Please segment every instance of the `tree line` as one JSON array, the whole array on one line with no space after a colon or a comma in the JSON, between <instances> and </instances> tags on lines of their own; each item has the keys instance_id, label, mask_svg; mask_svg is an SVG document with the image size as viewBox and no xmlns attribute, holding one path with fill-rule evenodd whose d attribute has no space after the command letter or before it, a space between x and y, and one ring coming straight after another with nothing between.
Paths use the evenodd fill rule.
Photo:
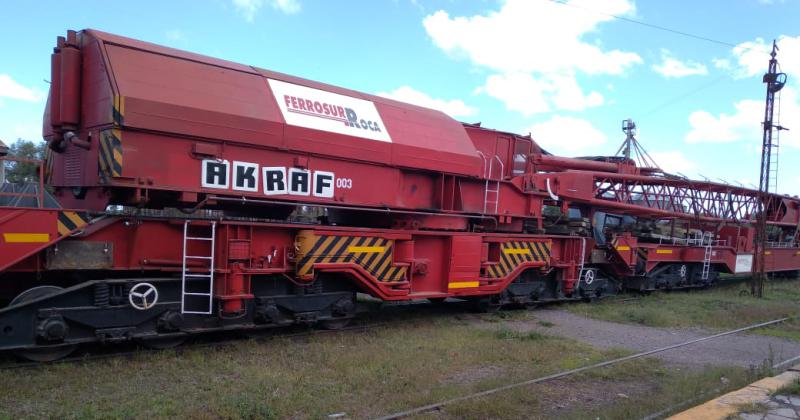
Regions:
<instances>
[{"instance_id":1,"label":"tree line","mask_svg":"<svg viewBox=\"0 0 800 420\"><path fill-rule=\"evenodd\" d=\"M36 164L10 161L0 161L0 164L4 164L6 182L13 183L38 181L38 168ZM18 139L8 147L8 156L27 159L38 160L43 160L44 158L46 143L42 141L36 142L22 139Z\"/></svg>"}]
</instances>

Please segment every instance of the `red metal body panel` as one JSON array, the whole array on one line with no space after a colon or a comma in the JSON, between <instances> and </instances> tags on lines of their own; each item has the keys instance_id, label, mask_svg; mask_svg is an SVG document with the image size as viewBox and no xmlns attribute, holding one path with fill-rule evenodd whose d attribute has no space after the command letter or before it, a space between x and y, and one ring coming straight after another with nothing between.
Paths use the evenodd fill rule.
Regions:
<instances>
[{"instance_id":1,"label":"red metal body panel","mask_svg":"<svg viewBox=\"0 0 800 420\"><path fill-rule=\"evenodd\" d=\"M58 240L61 239L57 229L58 210L17 208L0 207L0 273L33 254L51 245Z\"/></svg>"},{"instance_id":2,"label":"red metal body panel","mask_svg":"<svg viewBox=\"0 0 800 420\"><path fill-rule=\"evenodd\" d=\"M218 297L225 301L238 299L249 290L252 276L281 273L291 275L297 270L296 239L299 232L304 230L319 235L333 235L388 239L405 250L394 253L390 265L407 268L404 281L386 281L377 278L362 266L352 261L322 259L313 265L315 272L346 273L364 290L384 300L397 300L432 297L490 295L502 291L525 269L573 268L561 279L570 290L578 273L574 270L580 263L580 246L592 247L583 238L521 235L509 235L322 227L311 230L305 225L234 222L223 222L218 226L216 254L219 281L216 288ZM107 217L84 228L77 234L64 236L64 241L102 244L112 255L106 270L132 272L154 272L179 273L181 269L183 224L181 220L120 217ZM51 230L53 238L60 238L56 225L57 211L18 209L15 214L3 212L4 232L14 232L27 225L25 232ZM497 256L492 259L484 250L491 246L500 247L521 241L541 243L548 253L527 259L514 256ZM28 246L7 241L0 244L0 263L7 267L53 244L53 240ZM25 270L44 271L46 257L29 260ZM205 255L204 244L189 244L186 253L190 255ZM504 262L506 271L494 278L487 268ZM310 284L315 276L311 275L297 280ZM201 269L202 263L194 262L188 270ZM20 222L9 226L11 220Z\"/></svg>"},{"instance_id":3,"label":"red metal body panel","mask_svg":"<svg viewBox=\"0 0 800 420\"><path fill-rule=\"evenodd\" d=\"M477 176L480 164L470 140L459 123L439 112L282 74L198 56L94 31L85 31L85 36L95 39L104 46L115 84L115 94L125 98L124 127L152 130L205 138L238 142L256 146L280 147L295 151L329 155L338 157L405 167ZM278 80L371 101L375 104L393 138L389 144L286 125L266 79Z\"/></svg>"}]
</instances>

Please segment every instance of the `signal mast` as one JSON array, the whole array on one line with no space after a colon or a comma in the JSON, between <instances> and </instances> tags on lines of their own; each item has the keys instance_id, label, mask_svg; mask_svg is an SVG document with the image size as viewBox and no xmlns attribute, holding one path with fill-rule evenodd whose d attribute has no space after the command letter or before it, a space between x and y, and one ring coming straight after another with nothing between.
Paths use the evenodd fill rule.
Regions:
<instances>
[{"instance_id":1,"label":"signal mast","mask_svg":"<svg viewBox=\"0 0 800 420\"><path fill-rule=\"evenodd\" d=\"M779 143L779 132L787 129L777 124L774 120L774 113L775 95L784 87L787 78L786 74L778 71L778 62L776 58L778 47L774 40L769 64L768 72L764 74L762 81L767 85L766 93L765 114L763 124L763 133L759 188L759 209L757 213L756 233L754 246L753 277L751 281L751 295L758 297L763 297L763 287L766 279L765 254L768 236L767 231L767 213L769 202L770 186L777 190L777 158ZM773 140L773 132L778 133Z\"/></svg>"}]
</instances>

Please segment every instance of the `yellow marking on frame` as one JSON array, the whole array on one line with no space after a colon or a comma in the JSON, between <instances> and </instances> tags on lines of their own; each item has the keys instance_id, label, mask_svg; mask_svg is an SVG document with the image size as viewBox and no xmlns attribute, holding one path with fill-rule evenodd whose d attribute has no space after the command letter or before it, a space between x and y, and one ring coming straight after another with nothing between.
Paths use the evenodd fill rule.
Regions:
<instances>
[{"instance_id":1,"label":"yellow marking on frame","mask_svg":"<svg viewBox=\"0 0 800 420\"><path fill-rule=\"evenodd\" d=\"M64 215L78 227L85 225L87 223L75 212L64 212Z\"/></svg>"},{"instance_id":2,"label":"yellow marking on frame","mask_svg":"<svg viewBox=\"0 0 800 420\"><path fill-rule=\"evenodd\" d=\"M69 233L70 233L70 229L64 225L61 221L58 221L57 225L57 229L60 236L63 236Z\"/></svg>"},{"instance_id":3,"label":"yellow marking on frame","mask_svg":"<svg viewBox=\"0 0 800 420\"><path fill-rule=\"evenodd\" d=\"M47 233L5 233L3 234L5 242L10 243L46 243L50 241L50 235Z\"/></svg>"},{"instance_id":4,"label":"yellow marking on frame","mask_svg":"<svg viewBox=\"0 0 800 420\"><path fill-rule=\"evenodd\" d=\"M624 245L619 245L621 246L617 246L616 249L618 251L630 251L630 246Z\"/></svg>"},{"instance_id":5,"label":"yellow marking on frame","mask_svg":"<svg viewBox=\"0 0 800 420\"><path fill-rule=\"evenodd\" d=\"M468 282L452 282L448 284L448 288L450 289L471 288L475 288L480 286L478 285L480 285L478 281L470 281Z\"/></svg>"},{"instance_id":6,"label":"yellow marking on frame","mask_svg":"<svg viewBox=\"0 0 800 420\"><path fill-rule=\"evenodd\" d=\"M656 252L658 254L672 254L673 252L673 250L667 249L657 249Z\"/></svg>"},{"instance_id":7,"label":"yellow marking on frame","mask_svg":"<svg viewBox=\"0 0 800 420\"><path fill-rule=\"evenodd\" d=\"M531 250L525 248L521 249L507 248L502 251L506 254L512 254L516 255L518 254L531 255Z\"/></svg>"},{"instance_id":8,"label":"yellow marking on frame","mask_svg":"<svg viewBox=\"0 0 800 420\"><path fill-rule=\"evenodd\" d=\"M764 255L771 255L771 251L766 251L765 250Z\"/></svg>"},{"instance_id":9,"label":"yellow marking on frame","mask_svg":"<svg viewBox=\"0 0 800 420\"><path fill-rule=\"evenodd\" d=\"M353 253L381 253L386 251L386 247L382 246L349 246L346 252Z\"/></svg>"}]
</instances>

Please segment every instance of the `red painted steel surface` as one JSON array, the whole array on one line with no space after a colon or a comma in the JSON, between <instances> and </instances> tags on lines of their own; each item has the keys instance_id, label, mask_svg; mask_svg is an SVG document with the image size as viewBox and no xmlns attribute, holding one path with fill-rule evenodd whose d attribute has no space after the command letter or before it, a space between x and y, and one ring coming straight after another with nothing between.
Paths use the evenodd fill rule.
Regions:
<instances>
[{"instance_id":1,"label":"red painted steel surface","mask_svg":"<svg viewBox=\"0 0 800 420\"><path fill-rule=\"evenodd\" d=\"M611 162L558 157L545 153L532 138L457 122L440 112L274 72L163 47L89 29L60 39L52 59L53 78L43 132L53 147L51 181L63 206L103 212L109 202L150 207L198 204L203 198L217 204L244 197L247 210L259 209L251 200L273 200L320 205L349 212L380 209L394 229L221 221L217 249L219 282L215 293L229 312L237 312L249 296L252 277L268 274L284 274L293 281L308 285L316 272L346 273L363 289L385 300L497 294L527 269L554 276L568 295L578 287L579 275L596 245L592 237L521 234L526 231L543 231L546 204L563 211L579 207L590 218L596 211L685 221L697 229L712 231L723 244L714 246L710 262L725 271L736 272L737 257L752 252L752 229L748 225L757 206L755 191L726 185L653 175L629 162ZM0 269L44 270L41 251L59 239L114 244L110 271L179 273L182 227L181 218L153 219L109 215L67 235L57 224L58 211L0 208L2 232L57 234L40 243L0 242ZM298 273L297 240L304 229L319 235L374 237L393 242L392 266L403 277L388 283L358 261L326 257L309 265L314 272ZM603 264L611 265L624 278L642 259L648 272L663 264L680 262L703 263L704 246L647 244L629 233L617 236ZM767 207L773 225L796 226L800 220L798 200L773 194ZM798 248L771 249L771 270L800 269ZM266 189L270 169L286 182L296 175L299 189ZM255 185L246 182L235 188L238 169L244 182L250 167ZM535 258L538 248L546 244L548 255ZM348 110L362 117L353 121Z\"/></svg>"}]
</instances>

